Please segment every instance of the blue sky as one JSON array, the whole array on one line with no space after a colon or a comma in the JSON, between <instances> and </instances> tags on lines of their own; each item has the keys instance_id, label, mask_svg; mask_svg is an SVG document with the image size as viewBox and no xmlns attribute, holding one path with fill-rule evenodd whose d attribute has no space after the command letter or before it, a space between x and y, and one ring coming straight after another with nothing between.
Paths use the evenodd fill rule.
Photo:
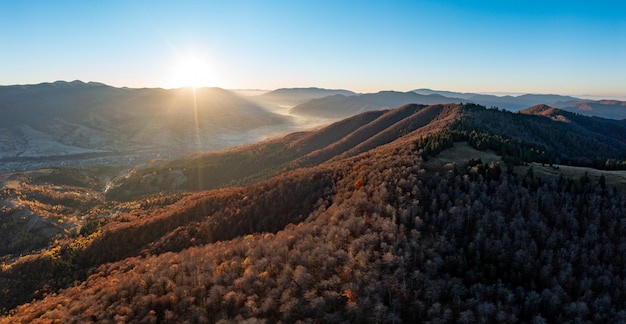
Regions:
<instances>
[{"instance_id":1,"label":"blue sky","mask_svg":"<svg viewBox=\"0 0 626 324\"><path fill-rule=\"evenodd\" d=\"M0 46L0 84L27 84L61 80L99 81L116 86L141 87L178 87L190 83L234 89L273 89L283 87L306 87L343 88L361 92L370 92L391 89L405 91L423 87L427 88L474 92L554 93L626 98L626 4L620 1L228 1L0 1L0 27L3 31Z\"/></svg>"}]
</instances>

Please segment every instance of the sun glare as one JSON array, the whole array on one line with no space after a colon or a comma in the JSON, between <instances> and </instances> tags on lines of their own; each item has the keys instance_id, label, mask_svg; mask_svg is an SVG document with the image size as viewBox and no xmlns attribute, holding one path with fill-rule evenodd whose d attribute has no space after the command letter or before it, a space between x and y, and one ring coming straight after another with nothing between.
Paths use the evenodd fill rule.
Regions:
<instances>
[{"instance_id":1,"label":"sun glare","mask_svg":"<svg viewBox=\"0 0 626 324\"><path fill-rule=\"evenodd\" d=\"M215 86L215 81L213 77L213 72L209 63L205 60L195 57L186 57L184 58L180 58L173 69L171 84L171 88L190 87L197 88L204 87Z\"/></svg>"}]
</instances>

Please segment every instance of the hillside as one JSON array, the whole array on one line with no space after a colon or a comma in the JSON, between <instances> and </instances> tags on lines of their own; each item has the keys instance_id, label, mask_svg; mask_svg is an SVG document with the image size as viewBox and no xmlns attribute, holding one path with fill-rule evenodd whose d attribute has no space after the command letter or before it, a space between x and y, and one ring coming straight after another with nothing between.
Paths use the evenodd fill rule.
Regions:
<instances>
[{"instance_id":1,"label":"hillside","mask_svg":"<svg viewBox=\"0 0 626 324\"><path fill-rule=\"evenodd\" d=\"M253 145L234 148L219 152L198 154L171 161L166 164L132 171L113 180L106 193L108 199L126 200L157 192L170 192L213 189L228 185L236 185L247 184L276 174L282 171L304 166L316 165L336 157L349 157L365 151L374 147L388 143L403 135L413 132L426 135L441 128L431 129L427 125L436 120L454 120L460 112L460 106L435 105L431 106L417 105L406 105L398 109L368 112L337 122L319 130L294 134Z\"/></svg>"},{"instance_id":2,"label":"hillside","mask_svg":"<svg viewBox=\"0 0 626 324\"><path fill-rule=\"evenodd\" d=\"M308 101L290 109L291 114L327 118L343 118L357 114L366 111L398 107L407 104L415 103L418 104L444 104L452 102L462 102L463 100L456 98L448 98L437 94L427 95L423 95L412 92L382 91L381 92L347 96L340 94L325 97Z\"/></svg>"},{"instance_id":3,"label":"hillside","mask_svg":"<svg viewBox=\"0 0 626 324\"><path fill-rule=\"evenodd\" d=\"M526 94L515 96L505 95L507 96L498 96L482 94L476 94L467 98L471 102L489 107L493 106L513 111L515 111L539 104L551 104L562 101L583 100L568 96L554 95L530 94Z\"/></svg>"},{"instance_id":4,"label":"hillside","mask_svg":"<svg viewBox=\"0 0 626 324\"><path fill-rule=\"evenodd\" d=\"M584 101L569 101L556 103L555 106L564 110L584 115L622 120L626 119L626 101L608 100L601 100L595 101L588 100Z\"/></svg>"},{"instance_id":5,"label":"hillside","mask_svg":"<svg viewBox=\"0 0 626 324\"><path fill-rule=\"evenodd\" d=\"M506 95L502 96L479 93L463 93L447 91L426 89L417 89L412 91L419 94L425 94L429 95L436 94L451 98L461 98L473 103L489 107L496 107L513 111L540 104L552 104L571 101L583 101L583 99L567 96L552 94L536 94Z\"/></svg>"},{"instance_id":6,"label":"hillside","mask_svg":"<svg viewBox=\"0 0 626 324\"><path fill-rule=\"evenodd\" d=\"M122 170L111 167L81 169L52 167L50 168L10 173L0 173L0 233L0 258L2 262L46 248L60 237L88 232L93 225L99 223L98 219L113 213L114 205L104 201L103 191L111 174L117 174Z\"/></svg>"},{"instance_id":7,"label":"hillside","mask_svg":"<svg viewBox=\"0 0 626 324\"><path fill-rule=\"evenodd\" d=\"M228 185L248 184L276 174L283 170L315 165L330 160L350 157L382 145L396 141L415 141L425 136L445 130L455 132L455 140L475 140L477 147L493 147L501 154L516 161L539 162L585 166L622 168L622 161L626 160L626 123L618 121L586 117L550 108L564 117L547 118L538 107L516 113L495 110L473 105L456 105L406 105L398 109L371 111L348 118L318 130L298 133L257 144L230 149L219 152L197 154L144 169L135 170L112 181L106 194L107 198L126 200L158 192L174 192L213 189Z\"/></svg>"},{"instance_id":8,"label":"hillside","mask_svg":"<svg viewBox=\"0 0 626 324\"><path fill-rule=\"evenodd\" d=\"M252 98L252 99L256 101L281 107L292 107L310 100L313 99L336 95L341 95L348 96L355 95L353 91L338 89L327 89L311 87L309 88L283 88L274 90Z\"/></svg>"},{"instance_id":9,"label":"hillside","mask_svg":"<svg viewBox=\"0 0 626 324\"><path fill-rule=\"evenodd\" d=\"M496 107L513 111L524 109L531 106L545 104L553 107L587 116L592 116L616 120L626 119L626 102L617 100L591 100L559 95L541 94L526 94L514 96L509 95L501 96L472 93L463 93L447 91L426 89L417 89L412 92L424 95L439 95L450 98L462 98L464 101L474 103L488 107Z\"/></svg>"},{"instance_id":10,"label":"hillside","mask_svg":"<svg viewBox=\"0 0 626 324\"><path fill-rule=\"evenodd\" d=\"M314 131L296 133L266 142L162 163L119 179L120 188L151 182L154 187L177 167L201 189L214 185L215 190L171 195L161 189L159 194L126 203L111 203L117 212L107 217L92 232L59 241L46 250L4 265L0 273L1 307L7 310L0 323L43 321L78 322L280 322L590 322L626 322L623 275L626 251L626 194L601 180L534 173L530 167L511 160L549 157L590 159L611 158L624 161L626 129L616 121L585 117L541 106L517 114L471 105L443 105L408 105L392 110L366 112ZM566 136L554 145L552 130L584 133L585 138ZM319 161L300 164L298 160L316 151L325 152ZM606 145L601 157L591 148ZM187 173L193 165L201 165L192 173ZM615 179L609 170L604 178ZM227 187L234 182L244 186Z\"/></svg>"},{"instance_id":11,"label":"hillside","mask_svg":"<svg viewBox=\"0 0 626 324\"><path fill-rule=\"evenodd\" d=\"M117 88L98 83L70 82L58 82L33 85L0 87L0 139L1 157L16 167L32 164L36 166L37 159L65 157L74 166L86 166L85 156L95 164L116 163L150 159L159 156L175 156L188 152L200 150L211 150L255 141L253 132L259 129L278 128L283 129L291 124L287 117L272 113L252 102L225 90L217 88L185 89L139 89ZM105 162L98 162L96 158L105 159Z\"/></svg>"},{"instance_id":12,"label":"hillside","mask_svg":"<svg viewBox=\"0 0 626 324\"><path fill-rule=\"evenodd\" d=\"M558 160L564 164L585 165L592 165L599 160L620 158L626 148L626 137L624 133L626 121L619 121L594 117L588 117L543 105L539 105L528 109L519 111L520 114L541 115L557 122L544 125L540 131L538 126L531 127L531 131L536 135L536 141L546 142L549 150L554 150L564 157L563 161ZM537 107L541 107L541 113L533 112ZM546 141L549 137L553 141ZM590 164L588 160L595 160ZM582 151L592 152L586 154ZM540 122L545 124L545 119ZM600 167L598 164L593 166Z\"/></svg>"}]
</instances>

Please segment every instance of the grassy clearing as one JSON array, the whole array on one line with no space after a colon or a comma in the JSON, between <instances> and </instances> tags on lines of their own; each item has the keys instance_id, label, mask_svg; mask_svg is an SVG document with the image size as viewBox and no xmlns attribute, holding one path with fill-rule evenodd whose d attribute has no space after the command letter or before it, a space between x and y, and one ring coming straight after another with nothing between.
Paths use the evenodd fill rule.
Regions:
<instances>
[{"instance_id":1,"label":"grassy clearing","mask_svg":"<svg viewBox=\"0 0 626 324\"><path fill-rule=\"evenodd\" d=\"M581 178L586 172L592 182L597 182L603 174L605 177L607 186L612 186L621 189L626 189L626 171L611 171L601 170L585 167L578 167L563 165L556 165L550 166L537 163L532 163L528 166L518 166L514 167L514 171L524 176L531 165L535 175L543 177L558 177L562 175L566 178L577 179ZM430 162L432 166L451 170L455 163L460 166L466 163L471 158L479 158L484 163L488 163L494 161L498 161L504 165L500 156L491 151L480 151L475 149L465 142L456 142L453 147L442 152L434 159Z\"/></svg>"},{"instance_id":2,"label":"grassy clearing","mask_svg":"<svg viewBox=\"0 0 626 324\"><path fill-rule=\"evenodd\" d=\"M613 186L620 189L626 189L626 171L611 171L601 170L585 167L578 167L563 165L555 165L553 166L543 165L539 163L531 163L535 175L538 176L558 177L562 175L566 178L577 179L581 178L586 172L593 183L598 181L602 174L605 176L607 186ZM515 171L521 174L525 174L529 167L527 166L520 166L515 168Z\"/></svg>"}]
</instances>

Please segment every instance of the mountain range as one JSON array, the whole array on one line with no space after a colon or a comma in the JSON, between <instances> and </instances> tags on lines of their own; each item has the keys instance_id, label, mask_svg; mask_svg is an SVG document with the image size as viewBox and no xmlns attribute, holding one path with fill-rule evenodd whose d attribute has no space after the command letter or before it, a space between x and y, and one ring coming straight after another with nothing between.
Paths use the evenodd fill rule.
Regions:
<instances>
[{"instance_id":1,"label":"mountain range","mask_svg":"<svg viewBox=\"0 0 626 324\"><path fill-rule=\"evenodd\" d=\"M339 118L354 115L366 111L397 107L402 105L411 103L426 104L441 104L454 102L459 100L452 98L448 98L437 94L427 95L423 95L412 92L382 91L377 93L362 94L347 96L342 94L338 94L310 100L294 107L290 109L290 113L298 115L306 115L318 117L333 118Z\"/></svg>"},{"instance_id":2,"label":"mountain range","mask_svg":"<svg viewBox=\"0 0 626 324\"><path fill-rule=\"evenodd\" d=\"M452 98L461 98L468 101L489 107L495 106L500 108L514 111L541 104L545 104L568 111L588 116L593 116L614 119L626 119L626 102L617 100L595 100L583 99L570 96L537 94L526 94L515 96L509 95L503 96L469 93L464 93L424 89L417 89L412 92L423 94L437 94Z\"/></svg>"},{"instance_id":3,"label":"mountain range","mask_svg":"<svg viewBox=\"0 0 626 324\"><path fill-rule=\"evenodd\" d=\"M53 164L72 166L105 166L113 163L131 168L150 159L181 156L186 153L211 150L254 142L261 139L312 126L309 121L295 123L295 117L319 118L318 123L336 120L367 111L396 107L411 103L422 104L438 104L468 102L480 104L488 107L495 106L513 111L539 104L548 104L553 107L581 114L616 119L626 119L626 103L614 100L593 101L558 95L539 95L501 96L420 89L408 92L386 91L375 93L358 94L347 90L333 90L317 88L288 88L271 91L259 96L241 96L231 91L218 88L180 89L167 89L150 88L140 89L118 88L95 82L59 81L34 85L0 86L0 159L4 162L0 170L26 170Z\"/></svg>"},{"instance_id":4,"label":"mountain range","mask_svg":"<svg viewBox=\"0 0 626 324\"><path fill-rule=\"evenodd\" d=\"M285 107L291 107L308 101L312 99L335 95L342 95L349 96L357 94L349 90L337 89L335 90L312 87L307 88L284 88L273 90L252 98L258 101Z\"/></svg>"},{"instance_id":5,"label":"mountain range","mask_svg":"<svg viewBox=\"0 0 626 324\"><path fill-rule=\"evenodd\" d=\"M516 96L509 95L501 96L473 93L464 93L426 89L417 89L412 91L414 92L422 94L438 94L452 98L459 98L488 107L494 106L505 109L514 111L539 104L552 104L557 102L572 101L580 101L581 99L569 96L556 95L552 94L524 94Z\"/></svg>"},{"instance_id":6,"label":"mountain range","mask_svg":"<svg viewBox=\"0 0 626 324\"><path fill-rule=\"evenodd\" d=\"M254 144L155 162L131 171L109 183L88 169L60 169L7 175L1 212L3 236L27 245L28 222L54 218L59 225L74 222L80 226L39 246L15 245L3 253L0 271L1 323L32 322L316 322L617 322L626 321L623 270L626 266L626 229L623 225L626 209L626 166L626 121L583 116L541 104L515 113L469 103L411 104L392 109L367 111L314 130L302 131ZM86 190L90 188L108 188L104 194ZM40 215L23 220L26 213Z\"/></svg>"},{"instance_id":7,"label":"mountain range","mask_svg":"<svg viewBox=\"0 0 626 324\"><path fill-rule=\"evenodd\" d=\"M395 107L410 103L426 104L445 103L457 103L466 102L479 104L488 107L495 107L512 111L523 109L540 104L545 104L568 111L584 115L615 119L626 119L626 102L615 100L589 100L568 96L536 94L527 94L516 96L501 96L472 93L464 93L423 89L417 89L409 92L383 91L375 93L359 94L336 94L312 99L301 103L290 109L291 114L334 119L347 117L360 112Z\"/></svg>"},{"instance_id":8,"label":"mountain range","mask_svg":"<svg viewBox=\"0 0 626 324\"><path fill-rule=\"evenodd\" d=\"M0 87L0 148L0 157L14 165L25 164L29 161L61 157L78 159L93 158L109 158L108 164L115 160L143 160L157 157L174 156L193 151L211 150L234 145L256 141L258 133L271 133L273 128L283 130L289 128L291 122L288 117L272 113L252 102L229 91L218 88L182 89L139 89L117 88L98 83L70 82L59 81L34 85Z\"/></svg>"}]
</instances>

